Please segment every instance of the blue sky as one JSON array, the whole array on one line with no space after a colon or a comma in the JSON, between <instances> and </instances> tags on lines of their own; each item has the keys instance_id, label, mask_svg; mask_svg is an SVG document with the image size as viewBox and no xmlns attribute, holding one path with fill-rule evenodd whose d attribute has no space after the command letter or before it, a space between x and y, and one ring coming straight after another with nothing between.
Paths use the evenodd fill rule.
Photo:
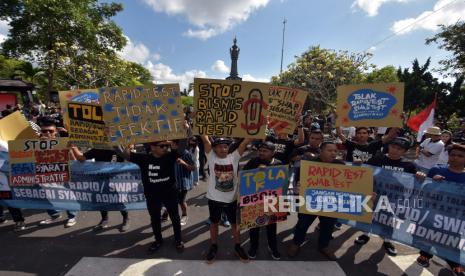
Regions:
<instances>
[{"instance_id":1,"label":"blue sky","mask_svg":"<svg viewBox=\"0 0 465 276\"><path fill-rule=\"evenodd\" d=\"M293 61L295 55L299 55L311 46L319 44L321 47L356 52L370 50L375 56L369 61L381 67L387 65L408 67L413 59L418 58L422 63L431 55L434 66L442 58L446 57L447 53L438 49L435 45L425 45L425 39L432 36L438 29L437 24L452 24L465 17L465 0L327 0L323 1L309 0L119 0L112 0L124 4L124 11L116 16L115 20L122 28L130 42L122 52L123 57L140 63L150 70L158 83L179 82L184 87L195 77L225 78L228 74L230 65L229 48L235 35L241 50L239 60L239 73L245 80L268 81L270 77L279 73L280 64L283 17L287 18L285 41L284 68ZM0 22L0 41L6 34L8 29L5 23ZM395 36L379 44L378 42L394 34Z\"/></svg>"}]
</instances>

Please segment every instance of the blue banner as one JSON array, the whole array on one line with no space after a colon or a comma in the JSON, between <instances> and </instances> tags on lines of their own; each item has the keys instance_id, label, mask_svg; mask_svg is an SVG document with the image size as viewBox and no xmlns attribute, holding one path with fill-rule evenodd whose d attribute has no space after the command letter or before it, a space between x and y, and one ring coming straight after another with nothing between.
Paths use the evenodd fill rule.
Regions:
<instances>
[{"instance_id":1,"label":"blue banner","mask_svg":"<svg viewBox=\"0 0 465 276\"><path fill-rule=\"evenodd\" d=\"M139 167L132 163L127 162L123 163L91 162L70 162L71 178L69 182L28 186L10 186L9 197L12 199L1 201L2 205L10 207L33 209L83 210L91 211L98 210L122 210L145 209L146 205Z\"/></svg>"},{"instance_id":2,"label":"blue banner","mask_svg":"<svg viewBox=\"0 0 465 276\"><path fill-rule=\"evenodd\" d=\"M460 263L465 265L465 184L445 181L438 182L428 178L422 181L418 180L411 174L375 168L374 175L374 190L377 195L372 224L368 224L352 221L340 221L353 227L429 252L445 259Z\"/></svg>"}]
</instances>

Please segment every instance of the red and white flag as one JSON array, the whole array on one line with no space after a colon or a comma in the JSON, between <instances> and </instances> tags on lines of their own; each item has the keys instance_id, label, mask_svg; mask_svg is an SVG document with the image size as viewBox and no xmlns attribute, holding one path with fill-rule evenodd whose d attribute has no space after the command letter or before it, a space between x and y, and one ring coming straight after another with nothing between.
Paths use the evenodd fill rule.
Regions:
<instances>
[{"instance_id":1,"label":"red and white flag","mask_svg":"<svg viewBox=\"0 0 465 276\"><path fill-rule=\"evenodd\" d=\"M416 115L410 118L407 122L408 127L412 129L413 130L417 131L417 141L420 142L424 133L427 129L428 128L434 126L434 119L436 104L436 97L433 102L425 109Z\"/></svg>"}]
</instances>

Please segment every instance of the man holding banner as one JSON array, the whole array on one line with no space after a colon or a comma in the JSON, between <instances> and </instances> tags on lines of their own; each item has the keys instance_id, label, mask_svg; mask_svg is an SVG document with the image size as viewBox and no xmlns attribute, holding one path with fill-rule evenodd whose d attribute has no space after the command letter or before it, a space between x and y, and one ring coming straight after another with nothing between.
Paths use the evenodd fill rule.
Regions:
<instances>
[{"instance_id":1,"label":"man holding banner","mask_svg":"<svg viewBox=\"0 0 465 276\"><path fill-rule=\"evenodd\" d=\"M449 181L459 183L465 185L465 145L452 144L448 149L449 155L448 167L434 167L428 172L428 176L437 181ZM420 251L420 255L417 260L418 264L424 267L429 267L429 260L434 256L428 252L424 251ZM449 260L447 260L448 265L449 264L455 275L465 275L463 269L460 264ZM458 251L457 254L461 254Z\"/></svg>"},{"instance_id":2,"label":"man holding banner","mask_svg":"<svg viewBox=\"0 0 465 276\"><path fill-rule=\"evenodd\" d=\"M243 168L243 170L250 170L258 168L264 168L270 166L277 166L283 164L280 160L273 158L275 150L275 145L270 142L265 142L258 146L258 157L253 159L249 160ZM281 256L278 250L277 243L277 223L272 223L267 225L266 224L266 228L268 243L268 247L274 260L280 260ZM248 256L252 259L256 258L259 242L259 235L261 227L257 227L249 229L250 243L250 248L248 252Z\"/></svg>"}]
</instances>

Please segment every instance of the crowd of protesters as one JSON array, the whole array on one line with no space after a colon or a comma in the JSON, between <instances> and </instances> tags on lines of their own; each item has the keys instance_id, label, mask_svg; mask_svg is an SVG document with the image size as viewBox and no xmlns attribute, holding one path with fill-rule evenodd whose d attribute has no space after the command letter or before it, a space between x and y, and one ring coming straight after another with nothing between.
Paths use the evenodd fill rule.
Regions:
<instances>
[{"instance_id":1,"label":"crowd of protesters","mask_svg":"<svg viewBox=\"0 0 465 276\"><path fill-rule=\"evenodd\" d=\"M259 251L259 228L249 229L250 245L248 251L242 248L237 215L238 171L277 165L290 165L289 194L298 194L300 163L303 159L326 163L359 165L363 163L391 170L410 173L421 179L427 176L439 181L446 180L465 184L465 121L461 122L460 130L454 133L435 127L428 128L421 143L415 145L406 132L398 128L335 128L335 113L313 115L307 111L298 121L294 135L269 131L265 140L237 139L220 137L192 136L185 140L152 142L138 150L132 145L111 150L90 149L84 150L70 144L70 153L74 159L83 162L90 160L112 162L133 162L140 167L143 186L155 241L147 248L150 253L156 252L163 244L161 222L169 216L173 228L176 251L183 251L182 227L188 223L189 207L186 203L186 194L198 185L199 181L206 180L209 215L208 221L210 229L210 246L205 257L209 264L215 260L219 249L218 240L219 223L227 222L231 227L234 251L241 261L246 262L256 257ZM308 228L318 218L318 250L330 260L338 260L329 247L332 235L340 226L334 218L299 213L293 239L287 253L292 257L297 255L304 241ZM37 103L27 112L29 121L40 126L41 138L50 139L67 135L59 107ZM266 227L269 251L273 259L278 260L282 257L277 245L277 228L275 223ZM15 231L25 230L26 226L21 210L9 207L9 211L16 224ZM40 225L49 224L61 218L60 210L47 210L49 217L40 221ZM119 231L126 232L131 227L128 211L121 211L123 221ZM390 239L384 239L383 247L390 256L396 256L397 251ZM186 108L185 127L188 134L192 128L193 109ZM94 227L97 231L108 227L108 212L102 211L100 222ZM423 267L429 266L430 253L422 251L416 261ZM76 212L67 211L66 227L72 227L77 223ZM369 233L364 233L354 240L357 245L364 245L370 240ZM464 275L460 264L448 261L455 275ZM2 113L2 117L22 108L9 106ZM6 222L2 211L0 222Z\"/></svg>"}]
</instances>

